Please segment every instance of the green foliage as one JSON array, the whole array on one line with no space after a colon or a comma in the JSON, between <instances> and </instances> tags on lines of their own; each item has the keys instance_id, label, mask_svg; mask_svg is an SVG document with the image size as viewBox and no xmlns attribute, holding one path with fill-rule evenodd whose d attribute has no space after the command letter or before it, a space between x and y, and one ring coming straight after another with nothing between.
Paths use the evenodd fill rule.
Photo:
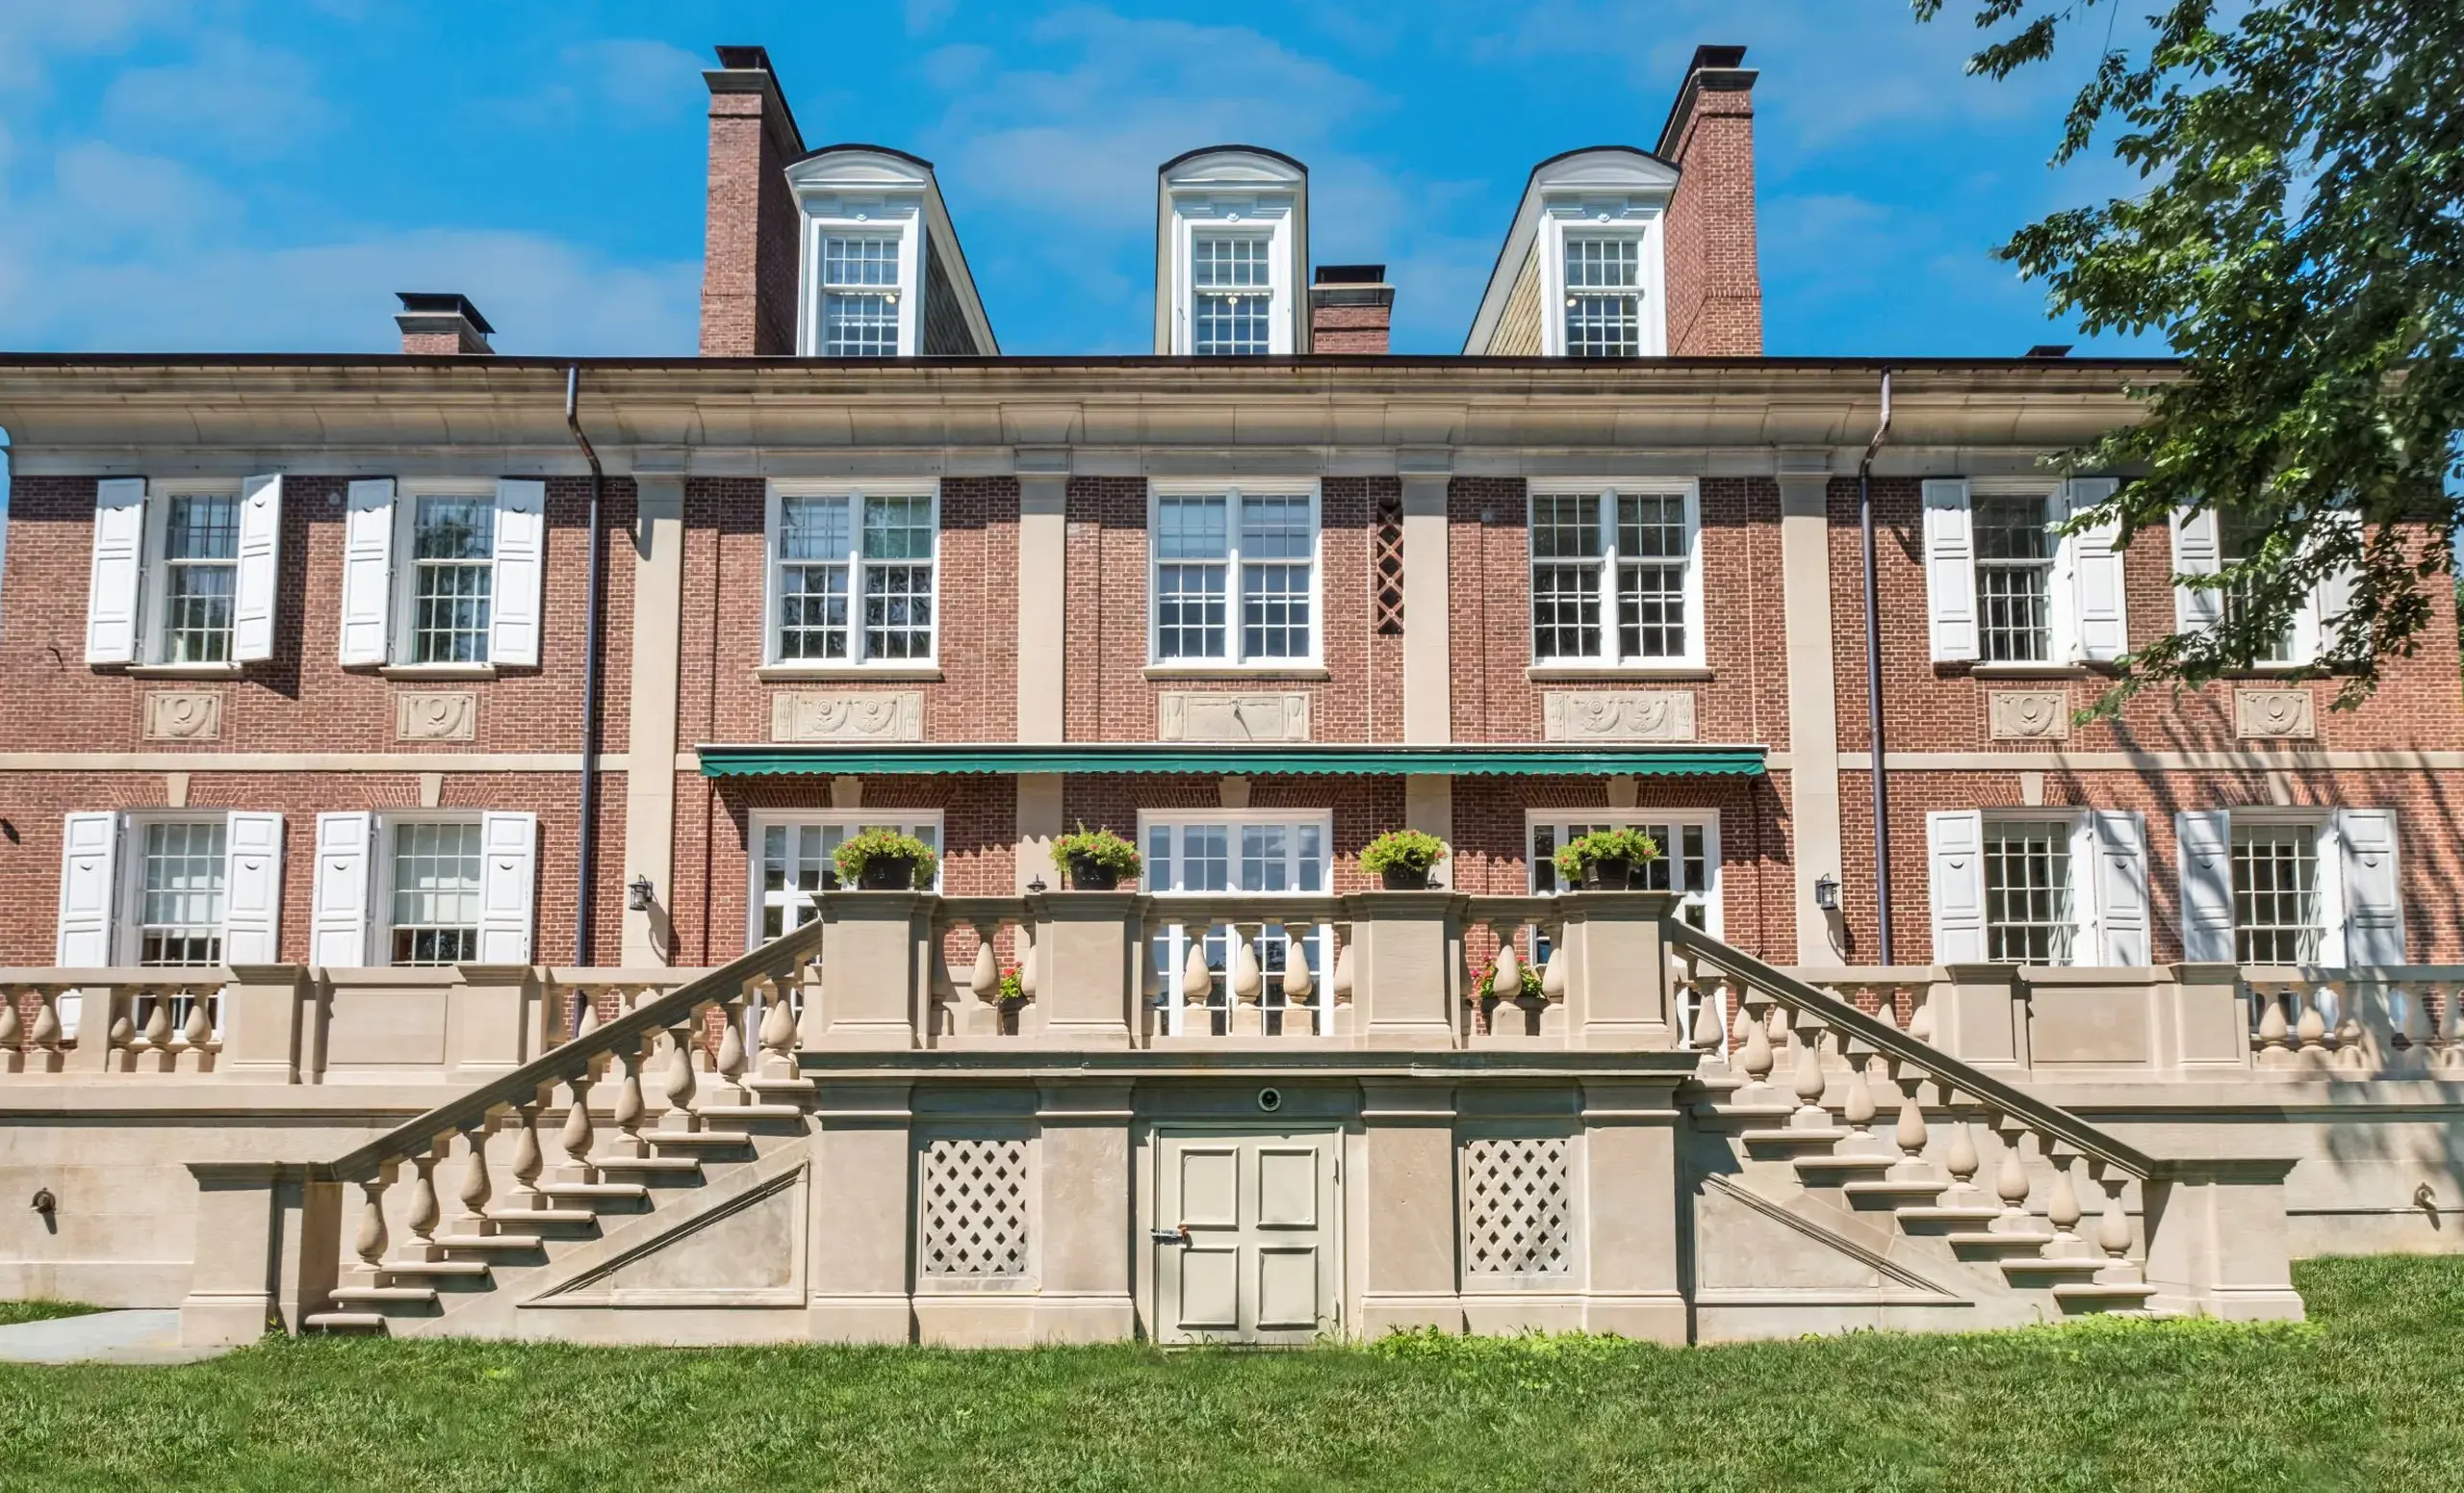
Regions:
<instances>
[{"instance_id":1,"label":"green foliage","mask_svg":"<svg viewBox=\"0 0 2464 1493\"><path fill-rule=\"evenodd\" d=\"M1658 856L1661 850L1655 838L1639 828L1623 827L1599 830L1572 838L1557 850L1552 859L1563 882L1569 887L1581 883L1589 866L1603 861L1623 861L1636 866Z\"/></svg>"},{"instance_id":2,"label":"green foliage","mask_svg":"<svg viewBox=\"0 0 2464 1493\"><path fill-rule=\"evenodd\" d=\"M1874 1332L1701 1349L1669 1349L1595 1335L1468 1340L1424 1334L1283 1352L1166 1351L1144 1344L964 1352L914 1348L614 1349L470 1340L277 1340L187 1368L0 1365L0 1493L124 1488L523 1490L578 1489L1152 1490L1156 1493L1413 1489L1866 1490L2454 1488L2464 1430L2464 1258L2416 1256L2300 1262L2294 1270L2314 1320L2304 1327L2118 1320L1950 1337Z\"/></svg>"},{"instance_id":3,"label":"green foliage","mask_svg":"<svg viewBox=\"0 0 2464 1493\"><path fill-rule=\"evenodd\" d=\"M1424 832L1399 828L1382 833L1368 843L1360 853L1360 864L1365 874L1381 875L1391 869L1425 872L1447 858L1450 851L1442 839Z\"/></svg>"},{"instance_id":4,"label":"green foliage","mask_svg":"<svg viewBox=\"0 0 2464 1493\"><path fill-rule=\"evenodd\" d=\"M1140 875L1142 862L1139 852L1130 841L1107 828L1089 831L1081 821L1075 831L1059 836L1054 842L1055 859L1065 872L1073 861L1083 860L1100 867L1110 868L1122 879L1135 879Z\"/></svg>"},{"instance_id":5,"label":"green foliage","mask_svg":"<svg viewBox=\"0 0 2464 1493\"><path fill-rule=\"evenodd\" d=\"M2207 581L2232 598L2220 627L2157 638L2129 657L2102 710L2154 681L2207 682L2258 657L2323 583L2350 597L2323 630L2320 659L2302 677L2342 677L2339 705L2351 706L2376 686L2384 660L2412 654L2441 609L2464 495L2464 0L2159 0L2143 42L2106 43L2069 110L2055 164L2079 156L2110 129L2112 152L2144 183L2136 194L2052 215L2018 231L2000 254L2050 287L2052 308L2092 331L2160 332L2186 361L2185 375L2137 387L2146 419L2064 458L2075 468L2143 473L2090 520L2117 519L2122 538L2152 529L2159 544L2177 507L2235 513L2250 533L2246 555ZM1972 57L1969 70L1998 79L2053 56L2058 37L2110 0L1975 0L1976 26L2004 33ZM2386 526L2426 520L2426 541ZM1938 14L1943 0L1913 0L1919 20Z\"/></svg>"},{"instance_id":6,"label":"green foliage","mask_svg":"<svg viewBox=\"0 0 2464 1493\"><path fill-rule=\"evenodd\" d=\"M105 1309L82 1303L44 1300L0 1300L0 1326L11 1326L27 1323L56 1320L91 1314Z\"/></svg>"},{"instance_id":7,"label":"green foliage","mask_svg":"<svg viewBox=\"0 0 2464 1493\"><path fill-rule=\"evenodd\" d=\"M911 862L914 867L912 885L915 889L927 889L933 885L937 859L934 851L917 838L886 828L869 828L844 840L834 853L834 863L843 883L852 886L861 877L866 866L874 862L904 859Z\"/></svg>"},{"instance_id":8,"label":"green foliage","mask_svg":"<svg viewBox=\"0 0 2464 1493\"><path fill-rule=\"evenodd\" d=\"M1535 999L1544 998L1543 973L1527 962L1519 965L1518 992L1520 996ZM1476 997L1484 1000L1496 995L1497 963L1493 958L1485 967L1476 987Z\"/></svg>"},{"instance_id":9,"label":"green foliage","mask_svg":"<svg viewBox=\"0 0 2464 1493\"><path fill-rule=\"evenodd\" d=\"M1020 966L1014 965L1003 970L999 978L998 992L1002 1000L1023 1000L1025 996Z\"/></svg>"}]
</instances>

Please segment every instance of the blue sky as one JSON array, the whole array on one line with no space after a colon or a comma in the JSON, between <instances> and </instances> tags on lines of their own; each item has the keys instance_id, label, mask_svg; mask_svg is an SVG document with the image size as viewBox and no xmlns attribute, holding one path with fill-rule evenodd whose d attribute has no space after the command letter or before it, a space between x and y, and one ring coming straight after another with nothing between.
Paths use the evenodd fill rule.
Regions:
<instances>
[{"instance_id":1,"label":"blue sky","mask_svg":"<svg viewBox=\"0 0 2464 1493\"><path fill-rule=\"evenodd\" d=\"M2055 173L2043 166L2076 64L2001 85L1962 76L1974 35L1963 21L1914 26L1904 0L1534 0L1522 4L1331 0L1201 7L897 0L867 3L542 5L207 0L10 0L0 16L0 348L385 350L395 289L462 289L489 314L507 352L676 353L693 350L703 226L704 91L698 74L717 40L768 46L809 143L856 139L898 145L934 159L1006 351L1142 351L1149 317L1153 167L1188 146L1232 139L1280 147L1311 164L1317 259L1386 261L1398 287L1398 350L1456 351L1514 198L1531 163L1572 145L1654 140L1685 60L1698 41L1743 42L1760 69L1758 137L1767 348L1778 354L2014 354L2034 342L2077 340L1988 250L2015 224L2119 183L2109 163Z\"/></svg>"}]
</instances>

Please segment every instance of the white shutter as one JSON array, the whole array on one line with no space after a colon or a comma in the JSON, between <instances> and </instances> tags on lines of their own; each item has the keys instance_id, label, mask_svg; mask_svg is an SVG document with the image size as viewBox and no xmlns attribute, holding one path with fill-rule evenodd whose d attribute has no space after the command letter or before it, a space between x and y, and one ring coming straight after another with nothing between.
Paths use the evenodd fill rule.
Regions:
<instances>
[{"instance_id":1,"label":"white shutter","mask_svg":"<svg viewBox=\"0 0 2464 1493\"><path fill-rule=\"evenodd\" d=\"M2120 658L2128 650L2123 555L2115 548L2119 524L2110 520L2066 534L2064 541L2069 550L2077 656L2103 662ZM2067 511L2072 517L2113 498L2119 484L2115 478L2075 478L2066 483Z\"/></svg>"},{"instance_id":2,"label":"white shutter","mask_svg":"<svg viewBox=\"0 0 2464 1493\"><path fill-rule=\"evenodd\" d=\"M2358 575L2357 567L2340 566L2322 577L2310 600L2307 613L2296 621L2294 658L2297 662L2309 662L2333 650L2341 631L2341 620L2351 605ZM2353 532L2358 541L2361 526L2359 514L2341 508L2326 515L2326 524Z\"/></svg>"},{"instance_id":3,"label":"white shutter","mask_svg":"<svg viewBox=\"0 0 2464 1493\"><path fill-rule=\"evenodd\" d=\"M2232 963L2236 961L2236 921L2230 857L2230 813L2224 811L2176 812L2175 823L2180 877L2182 943L2186 962Z\"/></svg>"},{"instance_id":4,"label":"white shutter","mask_svg":"<svg viewBox=\"0 0 2464 1493\"><path fill-rule=\"evenodd\" d=\"M55 963L65 967L104 967L112 965L113 908L116 884L116 854L120 818L113 812L80 812L65 815Z\"/></svg>"},{"instance_id":5,"label":"white shutter","mask_svg":"<svg viewBox=\"0 0 2464 1493\"><path fill-rule=\"evenodd\" d=\"M2220 513L2215 507L2194 510L2175 509L2172 522L2172 568L2176 577L2218 575L2221 569ZM2221 622L2224 592L2218 589L2201 589L2181 585L2177 580L2174 586L2175 630L2186 633L2213 628Z\"/></svg>"},{"instance_id":6,"label":"white shutter","mask_svg":"<svg viewBox=\"0 0 2464 1493\"><path fill-rule=\"evenodd\" d=\"M2355 966L2402 965L2406 960L2395 811L2388 810L2340 810L2335 815L2342 859L2345 939L2343 964Z\"/></svg>"},{"instance_id":7,"label":"white shutter","mask_svg":"<svg viewBox=\"0 0 2464 1493\"><path fill-rule=\"evenodd\" d=\"M1978 656L1977 605L1975 591L1973 530L1969 485L1965 478L1941 478L1923 481L1924 538L1929 605L1931 656L1938 660L1975 659Z\"/></svg>"},{"instance_id":8,"label":"white shutter","mask_svg":"<svg viewBox=\"0 0 2464 1493\"><path fill-rule=\"evenodd\" d=\"M145 478L111 478L98 481L92 539L86 661L90 664L137 662L140 605L145 534Z\"/></svg>"},{"instance_id":9,"label":"white shutter","mask_svg":"<svg viewBox=\"0 0 2464 1493\"><path fill-rule=\"evenodd\" d=\"M2134 811L2090 811L2087 816L2093 849L2094 896L2099 937L2096 962L2106 966L2143 966L2150 964L2149 914L2143 829L2140 815Z\"/></svg>"},{"instance_id":10,"label":"white shutter","mask_svg":"<svg viewBox=\"0 0 2464 1493\"><path fill-rule=\"evenodd\" d=\"M283 883L283 816L277 813L232 811L226 818L225 911L222 964L272 964L278 961L278 924Z\"/></svg>"},{"instance_id":11,"label":"white shutter","mask_svg":"<svg viewBox=\"0 0 2464 1493\"><path fill-rule=\"evenodd\" d=\"M392 605L392 553L395 535L396 482L391 478L357 479L349 483L346 517L339 658L344 665L383 664L387 661Z\"/></svg>"},{"instance_id":12,"label":"white shutter","mask_svg":"<svg viewBox=\"0 0 2464 1493\"><path fill-rule=\"evenodd\" d=\"M1928 814L1934 964L1980 963L1987 957L1984 919L1983 816L1979 811L1936 811Z\"/></svg>"},{"instance_id":13,"label":"white shutter","mask_svg":"<svg viewBox=\"0 0 2464 1493\"><path fill-rule=\"evenodd\" d=\"M523 964L530 961L535 880L536 815L526 812L490 812L482 820L482 871L477 961L484 964Z\"/></svg>"},{"instance_id":14,"label":"white shutter","mask_svg":"<svg viewBox=\"0 0 2464 1493\"><path fill-rule=\"evenodd\" d=\"M233 656L241 662L271 659L280 579L279 554L283 479L279 475L250 477L244 484L239 509L234 606Z\"/></svg>"},{"instance_id":15,"label":"white shutter","mask_svg":"<svg viewBox=\"0 0 2464 1493\"><path fill-rule=\"evenodd\" d=\"M372 890L373 816L364 811L319 814L312 902L311 961L318 965L357 968L370 963L369 945L370 907Z\"/></svg>"},{"instance_id":16,"label":"white shutter","mask_svg":"<svg viewBox=\"0 0 2464 1493\"><path fill-rule=\"evenodd\" d=\"M543 480L504 478L499 481L497 500L494 583L489 661L495 664L535 666L539 658L545 532Z\"/></svg>"}]
</instances>

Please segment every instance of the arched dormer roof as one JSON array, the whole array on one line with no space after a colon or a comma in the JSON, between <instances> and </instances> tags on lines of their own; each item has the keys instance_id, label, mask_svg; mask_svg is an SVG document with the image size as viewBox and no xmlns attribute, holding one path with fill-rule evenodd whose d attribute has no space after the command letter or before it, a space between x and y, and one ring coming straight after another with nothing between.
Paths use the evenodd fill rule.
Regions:
<instances>
[{"instance_id":1,"label":"arched dormer roof","mask_svg":"<svg viewBox=\"0 0 2464 1493\"><path fill-rule=\"evenodd\" d=\"M998 355L998 347L930 161L907 151L872 143L845 142L809 150L786 166L783 173L802 213L798 345L800 352L812 356L823 352L818 318L822 293L815 247L826 225L852 232L859 223L896 229L903 239L900 295L915 298L902 327L901 355Z\"/></svg>"},{"instance_id":2,"label":"arched dormer roof","mask_svg":"<svg viewBox=\"0 0 2464 1493\"><path fill-rule=\"evenodd\" d=\"M1198 147L1171 158L1158 167L1155 323L1155 350L1160 354L1186 354L1201 350L1193 324L1191 255L1200 237L1239 236L1263 240L1271 264L1269 350L1285 354L1309 350L1308 303L1305 287L1308 262L1307 167L1290 155L1265 147L1229 143Z\"/></svg>"}]
</instances>

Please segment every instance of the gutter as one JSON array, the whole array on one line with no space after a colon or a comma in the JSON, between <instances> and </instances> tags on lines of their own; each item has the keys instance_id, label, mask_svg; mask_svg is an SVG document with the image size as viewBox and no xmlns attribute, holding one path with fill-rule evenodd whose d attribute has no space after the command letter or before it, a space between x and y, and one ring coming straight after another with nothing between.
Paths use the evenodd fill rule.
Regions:
<instances>
[{"instance_id":1,"label":"gutter","mask_svg":"<svg viewBox=\"0 0 2464 1493\"><path fill-rule=\"evenodd\" d=\"M578 419L578 365L567 365L564 417L567 429L590 468L588 513L579 779L575 964L591 965L592 901L595 868L595 820L598 795L599 693L602 659L600 614L602 609L602 515L604 471Z\"/></svg>"},{"instance_id":2,"label":"gutter","mask_svg":"<svg viewBox=\"0 0 2464 1493\"><path fill-rule=\"evenodd\" d=\"M1890 901L1891 868L1882 664L1874 513L1870 488L1870 471L1875 455L1887 435L1891 415L1891 372L1887 366L1880 372L1880 412L1878 424L1865 449L1858 471L1863 589L1863 611L1870 759L1869 776L1875 842L1878 953L1881 965L1891 966L1894 962Z\"/></svg>"}]
</instances>

